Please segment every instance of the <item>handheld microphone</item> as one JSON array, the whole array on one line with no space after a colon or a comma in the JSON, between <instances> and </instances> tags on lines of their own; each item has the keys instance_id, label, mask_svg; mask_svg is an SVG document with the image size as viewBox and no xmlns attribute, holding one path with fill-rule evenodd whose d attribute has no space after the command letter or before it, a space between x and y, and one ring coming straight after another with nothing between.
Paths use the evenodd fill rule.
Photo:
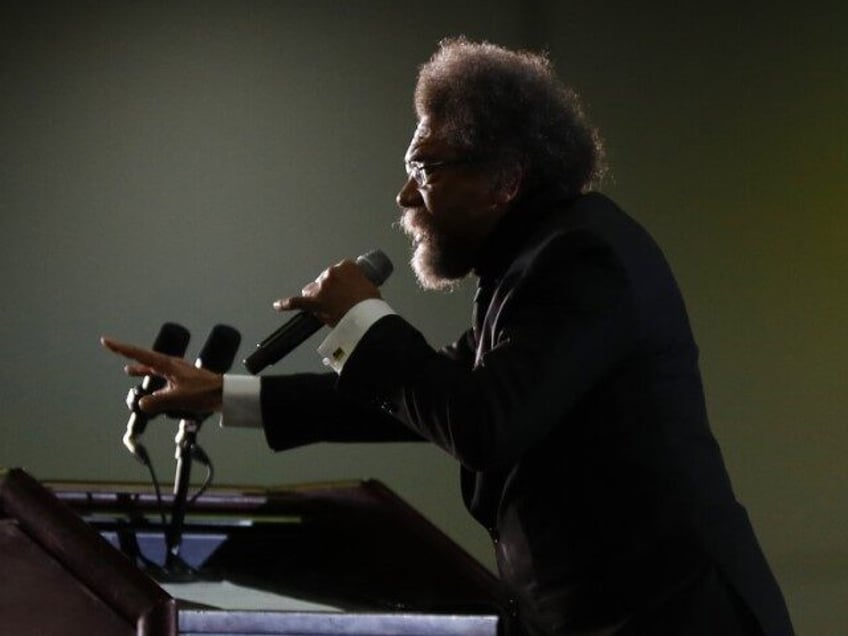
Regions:
<instances>
[{"instance_id":1,"label":"handheld microphone","mask_svg":"<svg viewBox=\"0 0 848 636\"><path fill-rule=\"evenodd\" d=\"M243 363L248 371L253 374L257 374L268 366L277 362L321 328L324 324L310 312L301 311L283 325L268 337L257 345L256 351L246 358ZM386 255L380 250L373 250L356 258L356 263L371 283L381 286L393 271L393 265Z\"/></svg>"},{"instance_id":2,"label":"handheld microphone","mask_svg":"<svg viewBox=\"0 0 848 636\"><path fill-rule=\"evenodd\" d=\"M144 377L141 384L129 390L126 401L127 405L131 412L123 439L123 442L127 449L143 463L147 464L146 452L137 441L143 433L149 420L155 417L142 411L139 406L139 400L143 397L151 394L164 387L166 383L165 378L149 375ZM153 350L167 355L181 357L185 354L190 338L190 332L184 327L175 323L168 322L163 324L153 344Z\"/></svg>"}]
</instances>

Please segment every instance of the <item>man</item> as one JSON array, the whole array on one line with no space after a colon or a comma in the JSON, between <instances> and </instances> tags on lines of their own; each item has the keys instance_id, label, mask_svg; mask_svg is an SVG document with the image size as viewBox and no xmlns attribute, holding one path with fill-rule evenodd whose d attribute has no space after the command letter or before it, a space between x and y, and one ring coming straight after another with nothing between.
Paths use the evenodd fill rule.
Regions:
<instances>
[{"instance_id":1,"label":"man","mask_svg":"<svg viewBox=\"0 0 848 636\"><path fill-rule=\"evenodd\" d=\"M414 244L413 267L422 286L439 290L472 273L480 280L472 328L453 344L436 352L410 324L392 312L377 290L349 260L330 268L297 296L277 301L279 310L309 310L334 329L320 349L336 373L263 377L255 415L240 411L239 378L221 378L181 361L106 339L106 346L139 362L128 367L130 375L157 373L169 379L168 388L142 401L142 407L155 412L176 408L223 411L225 420L260 420L270 446L278 450L322 440L426 439L440 446L460 461L462 492L469 511L491 532L500 573L514 600L505 628L514 634L792 634L782 596L758 545L744 509L736 502L716 443L709 430L695 347L681 295L662 254L647 233L608 199L587 189L602 171L602 149L596 133L585 120L576 96L559 82L546 58L455 38L445 42L420 72L415 97L418 125L405 158L409 177L397 197L404 227Z\"/></svg>"}]
</instances>

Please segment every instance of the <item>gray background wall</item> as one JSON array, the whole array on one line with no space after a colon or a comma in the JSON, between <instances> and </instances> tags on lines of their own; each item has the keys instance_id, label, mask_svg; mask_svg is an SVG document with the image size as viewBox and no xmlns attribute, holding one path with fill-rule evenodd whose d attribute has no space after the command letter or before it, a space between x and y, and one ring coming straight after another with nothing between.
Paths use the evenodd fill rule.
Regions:
<instances>
[{"instance_id":1,"label":"gray background wall","mask_svg":"<svg viewBox=\"0 0 848 636\"><path fill-rule=\"evenodd\" d=\"M848 530L844 362L848 352L844 210L848 98L848 10L839 2L784 3L468 2L3 2L0 14L0 281L4 295L0 317L0 466L24 466L39 479L146 480L146 473L120 446L126 415L122 399L131 382L121 374L121 362L99 349L100 333L149 344L163 320L183 322L195 335L192 356L216 321L238 326L245 338L242 355L281 322L269 303L297 289L332 261L379 246L395 260L399 272L385 285L385 296L439 345L458 333L468 321L470 285L448 296L420 292L406 266L409 246L395 228L394 194L403 181L402 154L414 125L410 97L416 69L442 36L461 33L513 46L549 49L562 75L581 92L608 141L613 172L604 189L650 229L663 245L684 289L699 343L712 421L740 497L747 506L802 634L841 634L848 621ZM486 539L467 518L458 499L455 464L439 451L422 445L354 446L323 445L273 456L255 431L225 431L208 424L201 440L216 462L219 483L272 484L369 476L385 481L485 563L492 564ZM173 424L156 422L145 438L161 474L172 475ZM321 368L309 346L275 367L280 372Z\"/></svg>"}]
</instances>

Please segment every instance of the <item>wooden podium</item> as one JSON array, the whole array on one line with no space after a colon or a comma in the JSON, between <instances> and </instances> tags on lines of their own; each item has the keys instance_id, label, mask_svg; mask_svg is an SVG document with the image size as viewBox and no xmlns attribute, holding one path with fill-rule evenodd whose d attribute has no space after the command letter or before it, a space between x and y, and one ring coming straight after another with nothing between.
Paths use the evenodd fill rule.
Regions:
<instances>
[{"instance_id":1,"label":"wooden podium","mask_svg":"<svg viewBox=\"0 0 848 636\"><path fill-rule=\"evenodd\" d=\"M494 636L505 601L496 578L378 481L368 481L298 486L278 489L216 488L195 500L186 515L180 553L182 568L165 570L165 531L152 490L143 486L71 482L40 484L21 469L0 472L0 633L21 636L81 634L168 636L179 634L257 634L379 636ZM221 607L179 600L182 583L231 586L321 605L321 610L293 611L259 608Z\"/></svg>"}]
</instances>

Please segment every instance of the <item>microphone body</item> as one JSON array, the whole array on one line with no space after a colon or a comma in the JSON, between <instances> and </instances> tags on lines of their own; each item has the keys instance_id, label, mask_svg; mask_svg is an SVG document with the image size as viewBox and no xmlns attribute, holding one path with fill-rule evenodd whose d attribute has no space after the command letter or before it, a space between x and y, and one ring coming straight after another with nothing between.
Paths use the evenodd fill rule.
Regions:
<instances>
[{"instance_id":1,"label":"microphone body","mask_svg":"<svg viewBox=\"0 0 848 636\"><path fill-rule=\"evenodd\" d=\"M301 311L296 314L288 321L268 337L257 345L257 349L242 362L251 374L257 374L268 366L277 362L310 337L324 325L319 319L309 312ZM371 283L381 286L393 271L393 265L386 255L380 250L373 250L356 258L356 263Z\"/></svg>"},{"instance_id":2,"label":"microphone body","mask_svg":"<svg viewBox=\"0 0 848 636\"><path fill-rule=\"evenodd\" d=\"M127 405L131 411L127 424L123 442L127 449L141 461L146 464L146 454L142 447L138 444L138 440L143 433L149 420L154 417L142 411L139 406L139 400L143 397L151 394L164 387L166 383L164 378L149 375L144 377L141 384L131 389L127 396ZM190 332L184 327L175 323L168 322L163 324L153 344L153 350L168 355L181 357L185 354L190 338Z\"/></svg>"}]
</instances>

